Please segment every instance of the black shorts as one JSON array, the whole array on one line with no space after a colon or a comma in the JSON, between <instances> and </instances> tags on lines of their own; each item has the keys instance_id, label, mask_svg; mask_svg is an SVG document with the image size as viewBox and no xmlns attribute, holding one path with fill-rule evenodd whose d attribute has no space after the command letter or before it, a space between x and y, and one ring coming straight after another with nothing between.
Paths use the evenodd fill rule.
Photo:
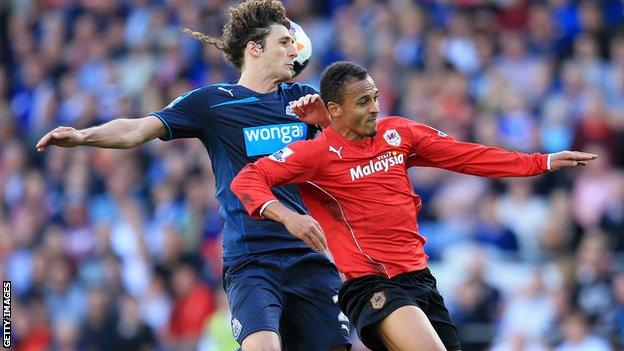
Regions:
<instances>
[{"instance_id":1,"label":"black shorts","mask_svg":"<svg viewBox=\"0 0 624 351\"><path fill-rule=\"evenodd\" d=\"M355 327L360 338L367 347L373 350L387 350L379 338L376 327L384 318L397 309L403 306L412 305L419 307L426 314L437 333L448 350L457 350L461 348L456 328L452 323L442 297L436 287L436 281L427 267L425 269L402 274L389 279L385 277L371 275L349 280L342 285L339 292L339 304L341 308Z\"/></svg>"}]
</instances>

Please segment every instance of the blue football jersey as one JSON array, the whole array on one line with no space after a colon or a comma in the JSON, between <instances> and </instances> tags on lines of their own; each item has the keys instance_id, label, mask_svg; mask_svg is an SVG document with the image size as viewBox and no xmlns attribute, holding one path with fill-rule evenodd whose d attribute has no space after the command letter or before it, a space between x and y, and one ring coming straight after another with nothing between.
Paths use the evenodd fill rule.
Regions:
<instances>
[{"instance_id":1,"label":"blue football jersey","mask_svg":"<svg viewBox=\"0 0 624 351\"><path fill-rule=\"evenodd\" d=\"M199 138L206 148L210 157L216 180L216 196L221 206L220 212L225 222L223 230L223 257L231 257L252 253L291 248L306 248L306 244L289 233L282 224L268 220L255 220L250 218L242 205L230 189L230 183L238 172L246 165L274 152L295 141L313 137L319 128L301 122L291 109L291 104L302 96L317 93L314 89L306 85L281 83L275 91L263 94L258 93L239 85L229 84L218 84L202 87L185 93L173 101L161 111L150 113L160 119L167 128L168 134L163 140L169 140L179 138ZM290 185L272 189L277 198L288 207L304 215L307 211L296 186Z\"/></svg>"}]
</instances>

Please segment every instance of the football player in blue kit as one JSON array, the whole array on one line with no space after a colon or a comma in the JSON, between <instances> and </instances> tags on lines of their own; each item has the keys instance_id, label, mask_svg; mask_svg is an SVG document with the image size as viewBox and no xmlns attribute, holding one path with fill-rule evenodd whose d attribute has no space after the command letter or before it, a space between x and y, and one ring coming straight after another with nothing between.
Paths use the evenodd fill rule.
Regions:
<instances>
[{"instance_id":1,"label":"football player in blue kit","mask_svg":"<svg viewBox=\"0 0 624 351\"><path fill-rule=\"evenodd\" d=\"M341 281L336 268L327 257L309 247L326 247L325 243L308 244L292 235L280 222L251 219L230 188L231 181L241 168L263 156L270 154L294 141L311 138L318 129L317 125L303 123L292 111L292 103L305 95L317 93L314 89L306 85L283 83L293 76L294 59L297 55L283 5L277 0L255 0L242 3L231 9L221 39L186 30L189 34L223 51L227 60L242 72L238 84L217 84L206 86L184 93L162 110L137 119L117 119L96 127L80 130L64 126L54 129L41 138L37 145L39 152L51 145L70 147L81 145L109 148L132 148L154 139L199 138L208 151L216 179L216 194L225 223L223 229L224 285L231 309L233 334L244 351L265 350L345 350L349 348L348 323L335 302ZM275 194L280 201L301 214L307 214L297 187L286 186L275 189Z\"/></svg>"}]
</instances>

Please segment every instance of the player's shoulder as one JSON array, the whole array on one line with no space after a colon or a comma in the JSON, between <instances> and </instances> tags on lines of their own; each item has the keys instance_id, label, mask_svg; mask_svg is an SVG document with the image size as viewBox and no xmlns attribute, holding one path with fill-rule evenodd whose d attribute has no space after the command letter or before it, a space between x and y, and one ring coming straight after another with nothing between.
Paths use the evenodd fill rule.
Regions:
<instances>
[{"instance_id":1,"label":"player's shoulder","mask_svg":"<svg viewBox=\"0 0 624 351\"><path fill-rule=\"evenodd\" d=\"M243 103L253 103L262 99L262 95L247 88L241 85L226 83L217 83L206 86L206 99L209 101L210 109L217 107L237 105Z\"/></svg>"},{"instance_id":2,"label":"player's shoulder","mask_svg":"<svg viewBox=\"0 0 624 351\"><path fill-rule=\"evenodd\" d=\"M409 134L416 138L437 136L440 137L448 137L447 134L429 125L418 122L411 119L399 116L390 116L380 120L378 123L378 132L380 131L384 132L387 130L396 129L400 134L404 131L409 130Z\"/></svg>"},{"instance_id":3,"label":"player's shoulder","mask_svg":"<svg viewBox=\"0 0 624 351\"><path fill-rule=\"evenodd\" d=\"M205 92L208 94L214 95L218 94L220 95L224 94L226 95L230 95L241 90L241 86L237 85L238 84L222 83L214 83L216 84L212 84L205 86Z\"/></svg>"},{"instance_id":4,"label":"player's shoulder","mask_svg":"<svg viewBox=\"0 0 624 351\"><path fill-rule=\"evenodd\" d=\"M310 139L300 140L295 142L299 148L303 148L309 151L314 152L317 148L322 148L328 143L327 138L327 130L323 130L314 137L315 138Z\"/></svg>"},{"instance_id":5,"label":"player's shoulder","mask_svg":"<svg viewBox=\"0 0 624 351\"><path fill-rule=\"evenodd\" d=\"M287 94L299 96L303 96L309 94L316 94L319 92L315 88L310 85L301 83L294 82L288 83L282 82L284 83L280 83L279 88Z\"/></svg>"},{"instance_id":6,"label":"player's shoulder","mask_svg":"<svg viewBox=\"0 0 624 351\"><path fill-rule=\"evenodd\" d=\"M207 86L202 86L200 87L186 91L170 102L170 104L166 106L167 109L176 107L176 105L188 107L189 106L196 106L199 104L203 104L206 100Z\"/></svg>"},{"instance_id":7,"label":"player's shoulder","mask_svg":"<svg viewBox=\"0 0 624 351\"><path fill-rule=\"evenodd\" d=\"M286 159L292 156L296 156L292 160L308 160L304 162L315 162L318 158L314 155L318 155L318 151L323 144L319 142L318 137L314 139L301 140L293 142L279 150L268 156L268 158L274 161L282 162L286 162Z\"/></svg>"},{"instance_id":8,"label":"player's shoulder","mask_svg":"<svg viewBox=\"0 0 624 351\"><path fill-rule=\"evenodd\" d=\"M194 95L192 96L203 95L209 93L209 86L203 85L205 86L200 86L187 91L184 93L182 94L185 95L189 96Z\"/></svg>"},{"instance_id":9,"label":"player's shoulder","mask_svg":"<svg viewBox=\"0 0 624 351\"><path fill-rule=\"evenodd\" d=\"M405 127L412 125L419 125L421 124L405 117L399 116L388 116L380 119L377 123L377 127L382 130L394 128Z\"/></svg>"},{"instance_id":10,"label":"player's shoulder","mask_svg":"<svg viewBox=\"0 0 624 351\"><path fill-rule=\"evenodd\" d=\"M388 116L379 120L377 124L377 130L378 134L382 135L386 138L393 135L402 136L409 136L418 138L429 135L433 131L437 132L438 131L426 125L405 117L399 116Z\"/></svg>"},{"instance_id":11,"label":"player's shoulder","mask_svg":"<svg viewBox=\"0 0 624 351\"><path fill-rule=\"evenodd\" d=\"M292 143L287 146L295 151L299 154L304 155L317 155L319 150L324 148L327 143L324 132L322 132L312 139L299 140Z\"/></svg>"}]
</instances>

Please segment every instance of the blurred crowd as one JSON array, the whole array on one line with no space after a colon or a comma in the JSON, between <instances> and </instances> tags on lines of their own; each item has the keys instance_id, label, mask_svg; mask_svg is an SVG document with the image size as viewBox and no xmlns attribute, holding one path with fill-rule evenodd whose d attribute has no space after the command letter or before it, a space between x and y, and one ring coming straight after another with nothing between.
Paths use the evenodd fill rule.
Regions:
<instances>
[{"instance_id":1,"label":"blurred crowd","mask_svg":"<svg viewBox=\"0 0 624 351\"><path fill-rule=\"evenodd\" d=\"M430 125L459 139L528 152L553 152L572 148L600 155L589 166L527 179L491 180L424 168L409 172L415 189L425 204L418 218L434 274L458 327L466 351L595 351L624 349L624 7L623 1L421 0L285 0L288 15L304 28L313 41L313 60L297 80L317 87L323 66L338 59L354 60L366 66L379 87L382 115L399 114ZM0 275L13 283L13 345L16 350L234 350L226 298L221 289L221 225L210 162L200 141L154 141L134 150L53 147L39 154L33 145L46 131L63 124L83 129L119 117L139 117L162 108L183 92L212 82L236 82L237 72L223 61L221 53L182 34L180 26L219 36L229 2L224 0L0 0ZM354 337L355 351L364 349Z\"/></svg>"}]
</instances>

